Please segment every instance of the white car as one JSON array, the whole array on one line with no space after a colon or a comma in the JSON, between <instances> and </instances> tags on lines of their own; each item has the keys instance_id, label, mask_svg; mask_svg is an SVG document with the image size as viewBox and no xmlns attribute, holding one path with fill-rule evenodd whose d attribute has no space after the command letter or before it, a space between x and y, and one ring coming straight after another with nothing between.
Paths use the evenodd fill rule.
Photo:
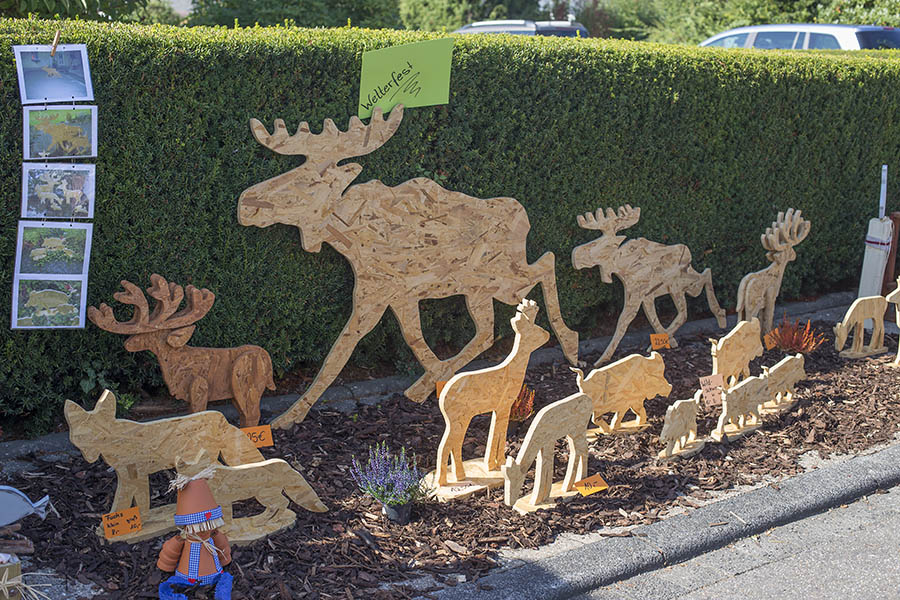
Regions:
<instances>
[{"instance_id":1,"label":"white car","mask_svg":"<svg viewBox=\"0 0 900 600\"><path fill-rule=\"evenodd\" d=\"M577 21L541 21L519 20L496 20L492 21L481 21L468 24L454 31L453 33L469 34L474 33L498 33L535 36L533 35L588 38L590 34L586 27Z\"/></svg>"},{"instance_id":2,"label":"white car","mask_svg":"<svg viewBox=\"0 0 900 600\"><path fill-rule=\"evenodd\" d=\"M846 50L900 48L900 28L868 25L780 24L741 27L722 32L700 43L700 46L732 48L788 49L815 49Z\"/></svg>"}]
</instances>

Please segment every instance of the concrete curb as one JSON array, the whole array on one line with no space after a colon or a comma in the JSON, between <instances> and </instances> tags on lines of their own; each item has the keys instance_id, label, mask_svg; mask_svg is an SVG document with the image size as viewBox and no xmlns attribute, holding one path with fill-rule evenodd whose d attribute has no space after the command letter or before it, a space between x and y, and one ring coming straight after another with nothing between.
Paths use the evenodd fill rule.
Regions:
<instances>
[{"instance_id":1,"label":"concrete curb","mask_svg":"<svg viewBox=\"0 0 900 600\"><path fill-rule=\"evenodd\" d=\"M666 566L682 562L739 540L852 501L877 491L900 484L900 444L895 444L876 453L858 456L801 474L780 482L727 498L653 524L632 529L632 538L605 538L544 558L528 561L517 560L502 569L477 581L442 590L436 594L442 600L467 600L475 594L482 600L561 600Z\"/></svg>"},{"instance_id":2,"label":"concrete curb","mask_svg":"<svg viewBox=\"0 0 900 600\"><path fill-rule=\"evenodd\" d=\"M372 405L395 393L401 393L414 382L414 377L392 376L373 380L331 386L314 406L313 410L330 410L349 414L357 411L360 405ZM0 461L16 459L37 452L65 452L77 454L77 450L69 444L67 433L56 433L32 440L17 440L0 443ZM832 318L831 311L840 308L840 314L856 298L853 292L839 292L826 295L811 302L795 302L778 305L776 309L776 320L783 313L792 318L801 318L826 312ZM288 409L300 396L295 393L281 396L264 397L261 401L262 422L268 422ZM678 336L682 338L721 332L715 320L711 317L685 323L679 330ZM531 356L529 366L533 367L566 361L559 346L536 351ZM644 329L625 334L619 345L620 350L637 349L641 352L648 343L648 337L652 330ZM610 336L581 341L578 352L583 355L601 352L609 342ZM236 409L230 404L210 407L223 413L230 421L237 422L238 417ZM495 364L490 361L474 361L462 370L474 370ZM729 329L737 323L736 315L730 315L727 320Z\"/></svg>"}]
</instances>

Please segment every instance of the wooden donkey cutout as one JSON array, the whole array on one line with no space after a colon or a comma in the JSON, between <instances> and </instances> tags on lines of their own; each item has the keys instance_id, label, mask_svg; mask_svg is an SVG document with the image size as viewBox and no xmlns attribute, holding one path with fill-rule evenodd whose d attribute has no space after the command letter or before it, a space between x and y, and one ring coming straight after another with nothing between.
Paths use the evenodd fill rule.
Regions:
<instances>
[{"instance_id":1,"label":"wooden donkey cutout","mask_svg":"<svg viewBox=\"0 0 900 600\"><path fill-rule=\"evenodd\" d=\"M192 413L206 410L208 402L232 398L239 413L241 427L258 425L260 415L259 402L264 389L275 390L271 361L267 352L258 346L248 345L227 349L190 347L186 345L196 328L193 324L203 318L212 307L216 296L208 290L188 285L186 308L176 313L185 295L182 287L153 273L148 293L157 301L153 311L149 312L147 299L137 286L127 281L120 282L126 291L114 293L115 300L135 306L134 316L127 322L117 322L110 306L88 307L87 317L100 328L115 333L129 335L125 342L125 349L132 352L147 350L156 355L170 393L177 398L189 402Z\"/></svg>"},{"instance_id":2,"label":"wooden donkey cutout","mask_svg":"<svg viewBox=\"0 0 900 600\"><path fill-rule=\"evenodd\" d=\"M109 513L135 506L140 508L144 528L131 537L122 537L124 541L132 542L157 536L173 528L174 505L151 509L149 476L158 471L175 468L178 457L195 455L199 450L204 450L207 455L232 466L263 461L261 453L241 430L229 424L220 412L206 411L189 415L142 423L116 418L116 398L107 389L90 412L71 401L66 401L64 412L70 431L70 440L82 453L86 461L92 463L101 457L115 471L117 478L116 492Z\"/></svg>"},{"instance_id":3,"label":"wooden donkey cutout","mask_svg":"<svg viewBox=\"0 0 900 600\"><path fill-rule=\"evenodd\" d=\"M888 294L885 298L888 303L894 304L895 312L895 322L899 328L900 326L900 277L897 278L897 288ZM888 365L894 367L900 367L900 345L898 345L898 351L895 360Z\"/></svg>"},{"instance_id":4,"label":"wooden donkey cutout","mask_svg":"<svg viewBox=\"0 0 900 600\"><path fill-rule=\"evenodd\" d=\"M215 500L221 505L225 522L223 531L232 544L244 544L257 540L293 525L296 520L296 513L289 509L288 499L308 510L315 512L326 512L327 508L300 473L283 460L273 459L237 466L225 466L210 457L204 449L200 449L192 459L186 461L179 457L176 462L176 468L179 475L192 477L209 468L208 484ZM265 509L262 513L237 519L233 518L233 503L253 498Z\"/></svg>"},{"instance_id":5,"label":"wooden donkey cutout","mask_svg":"<svg viewBox=\"0 0 900 600\"><path fill-rule=\"evenodd\" d=\"M430 179L416 178L391 188L376 180L348 187L363 169L358 163L338 164L343 159L365 155L381 147L398 130L404 109L399 104L385 121L378 107L367 126L354 116L346 133L326 118L322 133L313 135L305 121L292 136L279 118L271 135L258 120L251 120L251 131L260 144L280 154L307 156L307 161L295 169L243 191L238 204L238 220L242 225L266 227L278 222L299 227L304 251L319 252L323 243L330 244L350 262L355 278L352 314L305 395L272 424L281 428L303 420L309 409L339 374L361 338L375 327L389 307L395 313L404 339L426 371L405 393L412 401L424 402L439 380L445 380L493 344L494 324L493 298L515 306L537 283L541 285L550 323L569 362L577 364L578 335L563 323L557 295L554 254L547 252L530 265L526 256L526 239L530 226L524 207L513 198L479 199L447 190ZM457 355L441 361L426 343L421 330L419 301L447 296L464 295L476 334Z\"/></svg>"},{"instance_id":6,"label":"wooden donkey cutout","mask_svg":"<svg viewBox=\"0 0 900 600\"><path fill-rule=\"evenodd\" d=\"M685 458L695 455L702 450L705 445L705 441L696 439L697 429L696 419L700 400L702 396L702 391L698 390L692 399L678 400L667 409L662 430L659 437L660 441L667 444L666 448L659 452L658 459L662 461L680 457Z\"/></svg>"},{"instance_id":7,"label":"wooden donkey cutout","mask_svg":"<svg viewBox=\"0 0 900 600\"><path fill-rule=\"evenodd\" d=\"M612 356L630 324L642 307L655 332L668 334L671 348L678 347L674 335L687 319L686 294L695 297L705 290L708 304L720 327L726 327L725 311L717 303L709 268L698 274L693 268L690 250L683 244L665 245L642 238L631 240L623 244L625 236L616 236L617 231L633 226L640 218L640 209L626 205L615 212L608 207L604 216L603 208L576 218L581 228L601 231L603 235L598 239L576 247L572 253L572 264L577 269L599 266L603 283L612 283L612 275L617 275L623 282L625 293L624 307L619 317L614 335L595 366L602 364ZM655 304L656 297L670 295L677 309L677 314L668 327L663 327L657 315Z\"/></svg>"},{"instance_id":8,"label":"wooden donkey cutout","mask_svg":"<svg viewBox=\"0 0 900 600\"><path fill-rule=\"evenodd\" d=\"M750 377L750 362L763 354L763 349L760 339L761 333L759 319L755 317L748 321L740 321L733 330L719 340L709 339L712 346L711 351L713 363L712 375L723 374L726 389L734 386L741 377Z\"/></svg>"},{"instance_id":9,"label":"wooden donkey cutout","mask_svg":"<svg viewBox=\"0 0 900 600\"><path fill-rule=\"evenodd\" d=\"M880 354L888 350L884 345L884 325L883 320L887 305L887 300L881 296L870 296L872 297L857 298L848 309L843 320L834 326L835 342L835 347L842 357L849 358L860 358ZM864 328L864 323L868 318L873 320L873 331L868 345L863 346L865 333ZM853 329L853 341L850 349L841 351L845 344L849 333Z\"/></svg>"},{"instance_id":10,"label":"wooden donkey cutout","mask_svg":"<svg viewBox=\"0 0 900 600\"><path fill-rule=\"evenodd\" d=\"M523 441L522 446L515 459L509 457L502 469L504 480L504 503L523 514L552 506L551 499L576 494L574 483L586 477L588 452L586 429L592 410L593 401L585 394L577 393L542 408L536 415ZM569 454L566 474L562 482L552 483L556 441L566 437L569 447ZM535 482L531 497L519 497L527 470L535 463Z\"/></svg>"},{"instance_id":11,"label":"wooden donkey cutout","mask_svg":"<svg viewBox=\"0 0 900 600\"><path fill-rule=\"evenodd\" d=\"M797 258L793 248L805 239L810 231L810 222L801 217L801 211L790 208L785 212L779 212L777 218L761 237L762 246L767 252L766 257L772 264L762 270L745 275L738 287L737 311L738 319L747 322L762 313L762 333L767 333L772 330L776 300L778 296L787 264Z\"/></svg>"},{"instance_id":12,"label":"wooden donkey cutout","mask_svg":"<svg viewBox=\"0 0 900 600\"><path fill-rule=\"evenodd\" d=\"M505 447L510 411L521 389L531 353L547 342L550 334L536 324L538 308L535 302L525 299L517 306L517 313L510 321L516 334L511 351L504 361L493 367L457 374L446 383L439 396L439 405L445 421L445 431L438 447L437 464L433 477L438 499L466 497L481 489L501 485L503 480L500 471L505 455ZM483 463L477 460L463 461L462 456L463 441L473 416L489 412L493 414ZM452 459L452 474L455 484L447 488L449 481L448 459ZM468 479L481 485L458 485ZM467 477L467 470L473 471Z\"/></svg>"},{"instance_id":13,"label":"wooden donkey cutout","mask_svg":"<svg viewBox=\"0 0 900 600\"><path fill-rule=\"evenodd\" d=\"M586 378L580 369L571 368L577 377L576 381L579 390L593 399L593 421L599 428L587 431L589 440L602 434L636 432L648 426L646 413L643 402L658 395L667 396L671 391L672 387L665 378L665 366L662 356L657 352L652 352L649 357L633 354L608 365L592 371ZM630 409L636 416L634 420L623 423L623 418ZM610 412L614 413L611 423L606 423L603 416Z\"/></svg>"},{"instance_id":14,"label":"wooden donkey cutout","mask_svg":"<svg viewBox=\"0 0 900 600\"><path fill-rule=\"evenodd\" d=\"M739 438L761 427L760 412L760 406L770 399L768 378L753 376L745 379L729 390L722 392L722 411L715 430L711 434L712 439L721 442L726 435L730 441Z\"/></svg>"}]
</instances>

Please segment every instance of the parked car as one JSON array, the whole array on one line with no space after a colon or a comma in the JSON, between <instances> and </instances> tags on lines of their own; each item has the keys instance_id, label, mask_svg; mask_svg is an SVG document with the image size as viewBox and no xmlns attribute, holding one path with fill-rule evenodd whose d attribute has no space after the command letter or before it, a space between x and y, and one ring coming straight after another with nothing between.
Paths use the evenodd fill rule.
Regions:
<instances>
[{"instance_id":1,"label":"parked car","mask_svg":"<svg viewBox=\"0 0 900 600\"><path fill-rule=\"evenodd\" d=\"M736 48L789 49L822 49L845 50L900 48L900 28L869 25L783 24L740 27L723 32L700 42L700 46Z\"/></svg>"},{"instance_id":2,"label":"parked car","mask_svg":"<svg viewBox=\"0 0 900 600\"><path fill-rule=\"evenodd\" d=\"M542 21L520 20L495 20L493 21L479 21L464 26L454 31L454 33L487 33L496 34L501 33L519 35L536 35L570 37L580 37L585 38L590 37L589 32L584 25L576 21Z\"/></svg>"}]
</instances>

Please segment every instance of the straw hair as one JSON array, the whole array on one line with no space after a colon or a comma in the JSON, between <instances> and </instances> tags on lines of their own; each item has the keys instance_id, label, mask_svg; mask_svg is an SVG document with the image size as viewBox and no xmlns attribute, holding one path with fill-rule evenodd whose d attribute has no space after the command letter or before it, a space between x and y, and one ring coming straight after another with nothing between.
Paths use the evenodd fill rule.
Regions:
<instances>
[{"instance_id":1,"label":"straw hair","mask_svg":"<svg viewBox=\"0 0 900 600\"><path fill-rule=\"evenodd\" d=\"M180 526L178 527L182 530L183 534L195 534L207 531L211 531L223 526L225 523L222 518L218 518L200 523Z\"/></svg>"},{"instance_id":2,"label":"straw hair","mask_svg":"<svg viewBox=\"0 0 900 600\"><path fill-rule=\"evenodd\" d=\"M189 482L200 479L209 480L215 475L216 465L210 465L195 475L191 476L180 474L170 481L167 493L175 490L181 491Z\"/></svg>"}]
</instances>

